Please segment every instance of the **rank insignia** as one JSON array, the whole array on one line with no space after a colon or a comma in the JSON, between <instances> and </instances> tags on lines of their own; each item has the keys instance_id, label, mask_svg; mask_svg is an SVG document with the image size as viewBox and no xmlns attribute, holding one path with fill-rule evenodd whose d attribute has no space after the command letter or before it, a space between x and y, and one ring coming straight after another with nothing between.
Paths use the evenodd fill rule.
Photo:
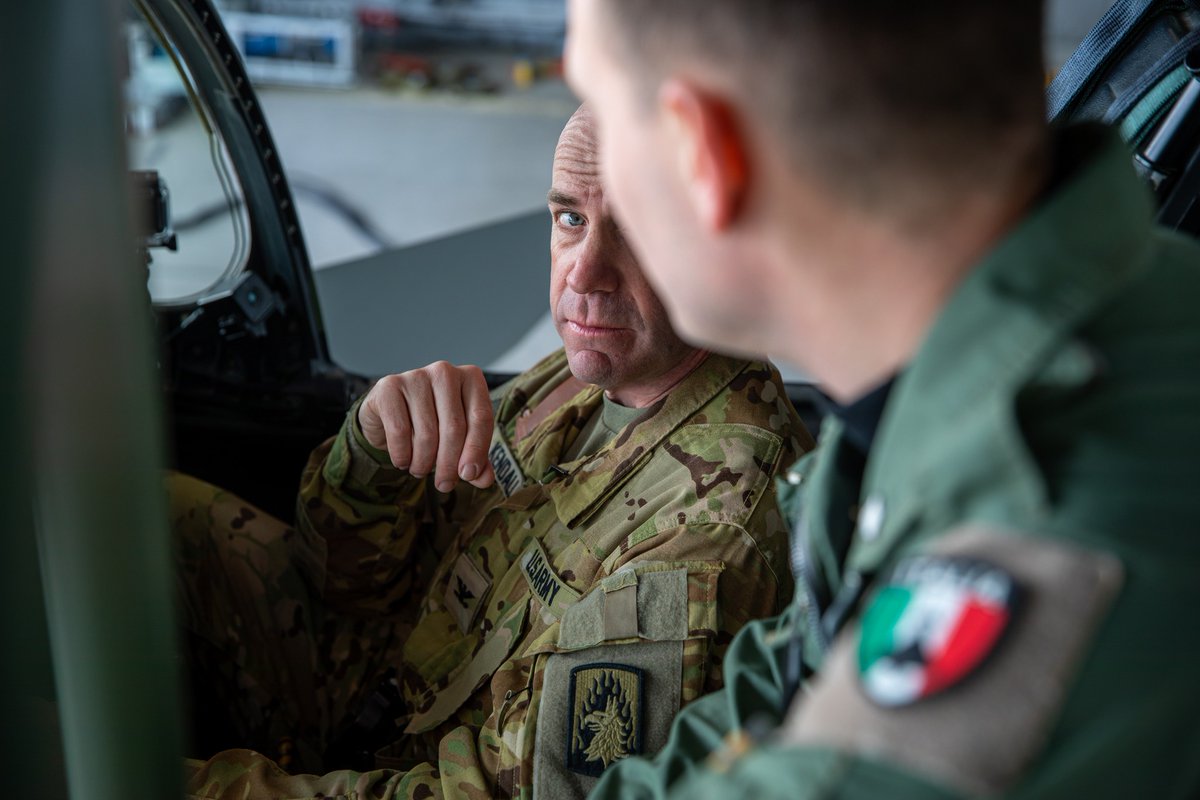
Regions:
<instances>
[{"instance_id":1,"label":"rank insignia","mask_svg":"<svg viewBox=\"0 0 1200 800\"><path fill-rule=\"evenodd\" d=\"M863 690L872 701L884 707L905 706L950 687L975 670L993 650L1014 617L1019 587L1007 572L985 561L964 557L915 556L901 561L863 616L857 661Z\"/></svg>"},{"instance_id":2,"label":"rank insignia","mask_svg":"<svg viewBox=\"0 0 1200 800\"><path fill-rule=\"evenodd\" d=\"M642 754L643 749L644 698L643 694L644 670L632 666L608 663L592 663L571 669L569 684L569 709L566 755L566 766L577 773L597 777L613 762L630 755Z\"/></svg>"},{"instance_id":3,"label":"rank insignia","mask_svg":"<svg viewBox=\"0 0 1200 800\"><path fill-rule=\"evenodd\" d=\"M483 606L482 600L487 594L491 584L490 580L472 560L466 552L459 555L445 591L444 597L447 608L453 613L463 634L472 630L479 611Z\"/></svg>"}]
</instances>

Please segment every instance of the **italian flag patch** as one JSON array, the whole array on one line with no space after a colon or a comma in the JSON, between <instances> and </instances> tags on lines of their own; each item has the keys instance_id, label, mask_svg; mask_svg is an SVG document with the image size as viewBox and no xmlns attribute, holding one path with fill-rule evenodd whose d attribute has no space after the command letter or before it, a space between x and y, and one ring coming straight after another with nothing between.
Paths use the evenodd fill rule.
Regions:
<instances>
[{"instance_id":1,"label":"italian flag patch","mask_svg":"<svg viewBox=\"0 0 1200 800\"><path fill-rule=\"evenodd\" d=\"M951 686L976 669L993 650L1013 618L1019 589L1008 572L981 560L965 557L918 556L907 558L899 564L863 616L858 663L863 690L870 699L883 707L908 705Z\"/></svg>"}]
</instances>

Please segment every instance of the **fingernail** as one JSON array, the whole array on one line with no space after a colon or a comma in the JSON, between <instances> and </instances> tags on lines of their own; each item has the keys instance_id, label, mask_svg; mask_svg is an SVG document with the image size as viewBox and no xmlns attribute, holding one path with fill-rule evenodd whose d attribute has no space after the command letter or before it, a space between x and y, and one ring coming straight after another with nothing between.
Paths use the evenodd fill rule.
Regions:
<instances>
[{"instance_id":1,"label":"fingernail","mask_svg":"<svg viewBox=\"0 0 1200 800\"><path fill-rule=\"evenodd\" d=\"M437 491L444 493L448 493L453 490L454 486L453 482L448 480L444 480L436 484Z\"/></svg>"},{"instance_id":2,"label":"fingernail","mask_svg":"<svg viewBox=\"0 0 1200 800\"><path fill-rule=\"evenodd\" d=\"M461 478L466 481L471 481L478 477L480 470L477 464L472 463L468 463L461 468L459 473Z\"/></svg>"}]
</instances>

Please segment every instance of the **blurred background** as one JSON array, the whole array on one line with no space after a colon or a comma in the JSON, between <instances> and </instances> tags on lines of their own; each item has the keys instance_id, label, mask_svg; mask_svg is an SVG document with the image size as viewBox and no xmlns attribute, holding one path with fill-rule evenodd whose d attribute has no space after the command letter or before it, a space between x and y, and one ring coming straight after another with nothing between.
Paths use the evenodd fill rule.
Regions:
<instances>
[{"instance_id":1,"label":"blurred background","mask_svg":"<svg viewBox=\"0 0 1200 800\"><path fill-rule=\"evenodd\" d=\"M518 219L534 239L548 231L548 217L540 223L555 140L576 103L562 81L560 56L565 25L564 0L220 0L219 9L255 83L293 189L314 268L333 358L352 370L372 375L409 368L443 357L504 372L522 369L557 345L545 308L545 248L530 248L535 264L514 279L511 297L474 297L462 292L464 272L488 276L496 246L485 236L466 248L450 246L455 236ZM126 85L130 158L133 168L154 169L168 177L174 226L183 247L156 255L149 282L156 302L167 303L193 297L238 268L245 254L244 225L222 158L187 101L184 83L154 32L131 11L125 29L129 63ZM1110 3L1106 0L1049 0L1046 47L1050 71L1057 69ZM442 308L457 301L477 304L482 328L416 338L410 332L436 329ZM481 334L497 303L520 319L502 341ZM363 297L363 281L373 282L397 303L368 311L344 298ZM449 257L472 262L447 271L440 285L437 265ZM437 241L419 259L388 256ZM420 296L403 289L420 285Z\"/></svg>"}]
</instances>

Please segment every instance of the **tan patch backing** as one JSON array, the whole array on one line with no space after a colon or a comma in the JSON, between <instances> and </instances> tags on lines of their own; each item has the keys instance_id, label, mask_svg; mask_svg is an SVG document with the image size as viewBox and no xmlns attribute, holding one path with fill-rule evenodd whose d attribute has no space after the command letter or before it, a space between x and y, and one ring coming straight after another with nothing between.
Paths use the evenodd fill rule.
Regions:
<instances>
[{"instance_id":1,"label":"tan patch backing","mask_svg":"<svg viewBox=\"0 0 1200 800\"><path fill-rule=\"evenodd\" d=\"M790 745L832 748L858 756L895 764L970 794L995 794L1013 786L1041 749L1065 699L1081 656L1122 582L1123 568L1113 556L1052 540L981 527L970 527L951 533L930 548L929 553L978 557L1009 571L1025 593L1016 617L988 660L960 683L912 705L888 710L875 705L862 693L857 662L859 631L857 624L840 635L811 690L798 695L781 730L782 741Z\"/></svg>"}]
</instances>

